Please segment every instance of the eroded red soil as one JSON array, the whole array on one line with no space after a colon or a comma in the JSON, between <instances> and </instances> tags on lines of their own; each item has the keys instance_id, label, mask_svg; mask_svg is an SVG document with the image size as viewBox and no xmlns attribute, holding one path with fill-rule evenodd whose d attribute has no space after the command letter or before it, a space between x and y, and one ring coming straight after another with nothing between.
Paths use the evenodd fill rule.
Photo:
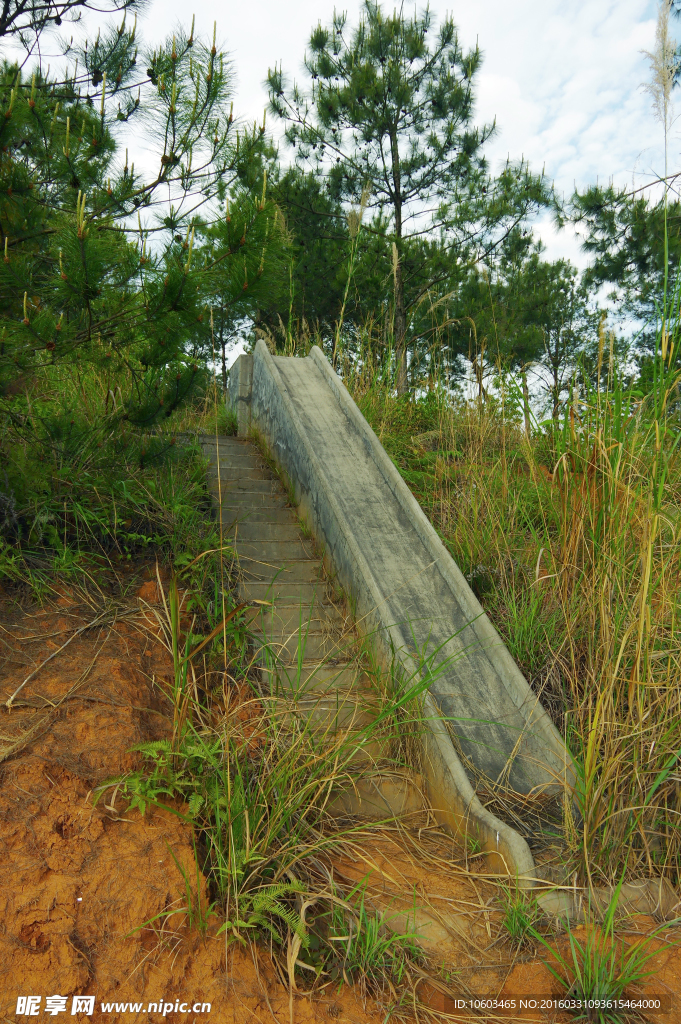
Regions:
<instances>
[{"instance_id":1,"label":"eroded red soil","mask_svg":"<svg viewBox=\"0 0 681 1024\"><path fill-rule=\"evenodd\" d=\"M119 619L86 632L48 662L22 690L10 710L0 709L0 1020L28 1020L16 1014L18 996L42 996L40 1019L104 1019L111 1021L289 1020L289 992L276 979L267 955L231 947L226 955L224 937L214 937L219 921L213 919L205 937L188 925L186 885L178 863L196 891L197 875L191 829L169 811L126 812L126 801L109 789L96 805L92 798L98 786L140 763L132 746L169 735L173 713L165 692L173 669L170 656L141 620L139 598L152 603L160 597L153 577L140 586ZM32 671L96 614L64 593L56 608L23 612L5 602L0 615L0 699L3 703ZM335 1018L362 1022L379 1019L376 1010L362 1005L348 988L329 999L295 998L295 1021ZM73 995L95 995L94 1015L71 1014ZM45 996L67 996L65 1012L45 1018ZM210 1015L174 1012L176 1003L211 1003ZM145 1011L101 1011L101 1002L142 1003ZM147 1003L173 1003L173 1011L146 1013ZM205 906L205 880L198 876Z\"/></svg>"}]
</instances>

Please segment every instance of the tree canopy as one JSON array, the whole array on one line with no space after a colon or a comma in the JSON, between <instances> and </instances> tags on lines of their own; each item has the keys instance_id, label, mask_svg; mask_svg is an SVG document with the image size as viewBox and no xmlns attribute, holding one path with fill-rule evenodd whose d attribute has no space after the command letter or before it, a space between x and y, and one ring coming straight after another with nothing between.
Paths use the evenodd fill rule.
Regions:
<instances>
[{"instance_id":1,"label":"tree canopy","mask_svg":"<svg viewBox=\"0 0 681 1024\"><path fill-rule=\"evenodd\" d=\"M336 14L329 29L319 26L311 32L305 66L310 83L307 89L289 85L281 67L269 70L270 109L287 124L286 137L300 166L311 167L324 182L329 197L346 204L365 205L380 218L380 229L372 224L363 229L365 236L380 231L392 269L394 334L399 390L407 388L408 318L428 290L442 284L451 274L450 267L475 263L492 253L504 236L550 198L546 181L533 175L524 163L509 164L499 176L491 177L482 149L494 130L494 125L473 125L473 85L483 57L478 47L464 53L452 18L446 18L435 32L430 11L409 18L401 11L389 16L375 0L365 0L357 27L349 29L345 15ZM426 237L436 238L447 257L447 268L434 264L430 274L415 242Z\"/></svg>"},{"instance_id":2,"label":"tree canopy","mask_svg":"<svg viewBox=\"0 0 681 1024\"><path fill-rule=\"evenodd\" d=\"M59 79L47 78L39 66L28 78L17 66L5 64L0 79L0 101L6 113L0 125L0 235L5 253L0 268L0 395L12 396L41 366L59 360L109 361L130 374L125 416L141 424L170 414L188 392L210 329L210 309L219 293L221 305L248 311L270 247L277 245L278 231L274 208L266 196L266 173L260 156L264 143L263 132L237 130L231 109L229 69L214 45L200 43L191 33L177 34L145 56L146 74L137 70L135 30L124 22L104 36L104 51L116 51L120 72L110 92L108 74L97 56L97 69ZM128 118L142 120L148 140L156 143L157 170L148 178L138 172L117 144L113 125ZM138 86L138 95L116 104L115 93L125 80ZM249 170L255 161L262 172L255 197ZM92 63L97 44L87 48Z\"/></svg>"}]
</instances>

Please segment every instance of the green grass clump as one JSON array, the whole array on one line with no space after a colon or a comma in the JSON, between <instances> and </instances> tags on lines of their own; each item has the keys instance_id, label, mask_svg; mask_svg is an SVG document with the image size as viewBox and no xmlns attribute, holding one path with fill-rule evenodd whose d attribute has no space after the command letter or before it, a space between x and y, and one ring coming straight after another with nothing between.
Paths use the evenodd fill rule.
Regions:
<instances>
[{"instance_id":1,"label":"green grass clump","mask_svg":"<svg viewBox=\"0 0 681 1024\"><path fill-rule=\"evenodd\" d=\"M344 897L333 902L327 914L318 918L315 924L318 934L322 934L327 945L326 965L331 978L358 985L362 991L379 992L388 984L399 985L409 972L410 967L424 960L423 951L416 940L415 934L391 927L391 911L380 912L370 907L366 892L366 883L362 882L351 889Z\"/></svg>"},{"instance_id":2,"label":"green grass clump","mask_svg":"<svg viewBox=\"0 0 681 1024\"><path fill-rule=\"evenodd\" d=\"M537 902L523 890L507 888L502 885L500 901L503 915L503 926L509 936L514 947L519 948L527 944L531 938L533 929L537 924L540 916L540 912Z\"/></svg>"},{"instance_id":3,"label":"green grass clump","mask_svg":"<svg viewBox=\"0 0 681 1024\"><path fill-rule=\"evenodd\" d=\"M621 878L614 891L600 925L589 905L583 936L578 937L575 929L567 920L566 927L568 949L563 954L555 942L549 940L531 923L528 931L532 938L550 954L550 959L543 962L563 990L565 1000L575 1001L570 1013L573 1019L602 1024L619 1024L632 1019L641 1019L641 1015L620 1007L617 1003L640 998L640 985L656 972L649 967L653 957L669 946L658 941L663 930L678 922L665 923L641 939L628 943L616 936L615 921L623 878Z\"/></svg>"}]
</instances>

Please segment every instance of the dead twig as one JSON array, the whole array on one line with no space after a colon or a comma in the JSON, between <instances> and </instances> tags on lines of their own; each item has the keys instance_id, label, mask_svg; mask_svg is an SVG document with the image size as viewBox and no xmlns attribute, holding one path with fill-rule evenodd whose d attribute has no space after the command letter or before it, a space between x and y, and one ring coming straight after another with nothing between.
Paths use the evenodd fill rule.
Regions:
<instances>
[{"instance_id":1,"label":"dead twig","mask_svg":"<svg viewBox=\"0 0 681 1024\"><path fill-rule=\"evenodd\" d=\"M29 681L35 677L50 661L60 653L75 639L87 630L100 625L108 619L113 622L117 616L117 611L112 612L108 610L103 612L93 620L80 628L60 647L56 650L30 673L3 705L9 710L17 696Z\"/></svg>"},{"instance_id":2,"label":"dead twig","mask_svg":"<svg viewBox=\"0 0 681 1024\"><path fill-rule=\"evenodd\" d=\"M106 639L99 647L92 660L77 680L59 700L53 702L43 697L51 709L27 730L15 738L0 736L0 739L11 740L6 748L0 748L0 763L6 760L17 752L31 740L35 738L47 726L53 715L63 703L74 696L77 691L87 679L110 635L110 630Z\"/></svg>"}]
</instances>

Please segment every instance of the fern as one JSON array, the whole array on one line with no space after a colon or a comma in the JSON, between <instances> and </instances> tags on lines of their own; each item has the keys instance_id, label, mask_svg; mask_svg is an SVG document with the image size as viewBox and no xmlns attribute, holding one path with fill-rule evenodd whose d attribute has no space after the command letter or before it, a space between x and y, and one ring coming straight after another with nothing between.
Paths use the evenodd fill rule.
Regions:
<instances>
[{"instance_id":1,"label":"fern","mask_svg":"<svg viewBox=\"0 0 681 1024\"><path fill-rule=\"evenodd\" d=\"M308 948L309 936L300 915L280 901L282 897L304 891L304 887L298 882L292 883L276 883L266 886L255 892L245 894L240 898L237 918L226 921L218 934L225 930L230 931L237 940L243 942L243 936L239 933L245 929L264 929L270 933L277 942L281 943L281 936L272 923L271 918L276 918L300 938L303 948Z\"/></svg>"},{"instance_id":2,"label":"fern","mask_svg":"<svg viewBox=\"0 0 681 1024\"><path fill-rule=\"evenodd\" d=\"M155 758L162 754L170 755L172 751L171 744L168 739L150 741L136 745L130 748L130 752L141 752L147 756Z\"/></svg>"},{"instance_id":3,"label":"fern","mask_svg":"<svg viewBox=\"0 0 681 1024\"><path fill-rule=\"evenodd\" d=\"M191 818L195 817L203 806L205 802L204 798L199 793L192 793L188 802L188 813Z\"/></svg>"}]
</instances>

